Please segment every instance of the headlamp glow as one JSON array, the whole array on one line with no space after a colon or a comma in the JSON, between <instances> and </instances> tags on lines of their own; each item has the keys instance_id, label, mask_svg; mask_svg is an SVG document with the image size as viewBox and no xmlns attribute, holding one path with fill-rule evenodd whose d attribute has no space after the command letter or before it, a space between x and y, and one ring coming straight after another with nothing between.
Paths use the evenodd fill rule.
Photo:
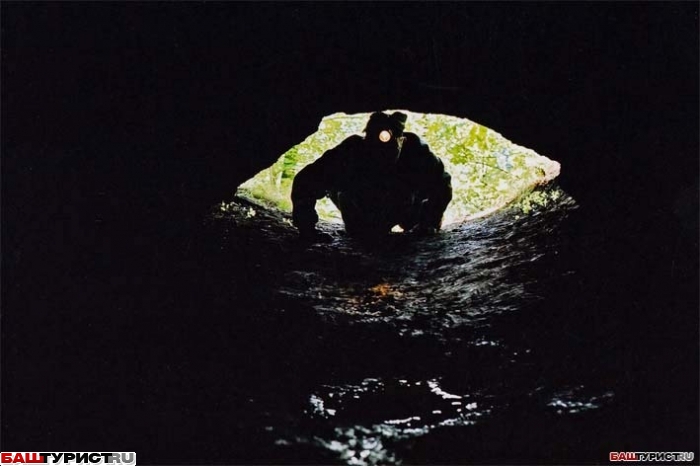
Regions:
<instances>
[{"instance_id":1,"label":"headlamp glow","mask_svg":"<svg viewBox=\"0 0 700 466\"><path fill-rule=\"evenodd\" d=\"M392 137L392 132L389 130L382 130L379 134L379 139L380 141L385 143L390 141Z\"/></svg>"}]
</instances>

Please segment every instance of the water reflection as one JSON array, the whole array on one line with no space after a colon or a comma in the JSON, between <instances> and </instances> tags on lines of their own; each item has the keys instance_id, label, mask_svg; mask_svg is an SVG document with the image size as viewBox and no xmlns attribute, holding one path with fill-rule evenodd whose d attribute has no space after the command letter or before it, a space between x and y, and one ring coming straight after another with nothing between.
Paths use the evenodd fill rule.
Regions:
<instances>
[{"instance_id":1,"label":"water reflection","mask_svg":"<svg viewBox=\"0 0 700 466\"><path fill-rule=\"evenodd\" d=\"M295 232L280 215L259 208L253 216L248 209L227 213L237 227L254 229L271 248L269 255L282 254L286 260L255 258L269 261L277 276L270 307L274 310L303 309L323 323L320 348L328 354L308 356L326 365L313 366L319 382L311 387L298 410L277 425L277 446L293 449L302 445L325 452L327 458L353 465L397 464L410 457L412 443L454 429L496 429L518 417L583 416L611 405L615 398L614 390L596 385L577 374L566 376L565 363L556 362L560 348L550 349L548 343L557 309L547 302L547 295L575 272L560 256L566 239L559 230L575 203L564 195L555 203L528 213L505 211L483 219L449 227L438 236L418 241L397 234L380 244L360 244L342 235L338 225L325 224L321 227L336 237L334 243L295 247Z\"/></svg>"},{"instance_id":2,"label":"water reflection","mask_svg":"<svg viewBox=\"0 0 700 466\"><path fill-rule=\"evenodd\" d=\"M586 393L586 387L582 386L579 386L564 390L554 395L549 403L547 403L547 407L555 410L557 414L575 414L597 409L611 402L615 394L611 391L607 391L601 394L596 394Z\"/></svg>"},{"instance_id":3,"label":"water reflection","mask_svg":"<svg viewBox=\"0 0 700 466\"><path fill-rule=\"evenodd\" d=\"M559 415L573 415L602 408L614 401L613 391L598 392L582 385L550 393L541 386L521 393L519 387L506 396L494 390L489 394L489 388L458 393L444 388L440 379L420 380L368 378L354 384L321 386L310 395L305 413L307 417L306 431L300 435L297 431L293 441L284 441L286 445L303 443L324 449L348 465L401 464L401 457L411 440L429 435L436 429L463 427L478 429L480 425L487 424L495 417L507 417L512 409L509 399L517 398L525 401L533 412L553 410Z\"/></svg>"},{"instance_id":4,"label":"water reflection","mask_svg":"<svg viewBox=\"0 0 700 466\"><path fill-rule=\"evenodd\" d=\"M335 453L339 459L349 464L363 465L378 464L392 464L397 462L395 451L399 442L426 435L434 428L473 425L491 412L488 400L478 393L458 395L449 393L441 388L439 379L423 380L392 379L386 380L366 379L357 384L320 387L318 391L310 396L307 414L310 418L326 421L316 426L317 431L303 440ZM369 417L373 422L367 423Z\"/></svg>"},{"instance_id":5,"label":"water reflection","mask_svg":"<svg viewBox=\"0 0 700 466\"><path fill-rule=\"evenodd\" d=\"M537 280L536 276L526 277L515 272L557 252L556 237L547 238L567 210L575 205L570 198L562 196L556 206L516 219L518 212L506 212L484 219L447 228L440 236L423 241L411 241L397 234L379 247L369 249L341 236L333 245L318 245L313 247L328 253L329 267L320 267L318 262L303 263L301 268L288 271L278 292L290 300L302 300L330 322L340 320L351 325L377 323L392 325L402 334L430 332L438 336L447 329L465 326L487 325L490 316L517 310L525 303L539 298L526 289L527 281ZM325 225L329 230L337 232L337 226ZM347 270L362 270L357 275Z\"/></svg>"}]
</instances>

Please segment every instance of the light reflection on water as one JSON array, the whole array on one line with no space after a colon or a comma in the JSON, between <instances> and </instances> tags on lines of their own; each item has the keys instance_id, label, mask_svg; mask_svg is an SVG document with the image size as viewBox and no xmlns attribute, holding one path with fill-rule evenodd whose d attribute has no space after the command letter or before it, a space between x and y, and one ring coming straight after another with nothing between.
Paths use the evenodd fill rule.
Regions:
<instances>
[{"instance_id":1,"label":"light reflection on water","mask_svg":"<svg viewBox=\"0 0 700 466\"><path fill-rule=\"evenodd\" d=\"M563 391L554 395L547 406L555 410L557 414L575 414L597 409L611 402L614 397L613 391L607 391L603 393L594 395L586 393L586 387L582 386L578 386Z\"/></svg>"},{"instance_id":2,"label":"light reflection on water","mask_svg":"<svg viewBox=\"0 0 700 466\"><path fill-rule=\"evenodd\" d=\"M322 419L326 423L319 432L303 440L333 452L342 460L350 464L362 465L396 463L398 460L393 450L396 443L429 434L431 430L440 427L463 426L474 425L480 418L488 415L491 410L487 400L478 394L455 395L442 389L438 380L420 381L366 379L355 385L324 386L310 396L308 414L311 418ZM422 400L419 407L410 400ZM373 420L367 424L367 417Z\"/></svg>"},{"instance_id":3,"label":"light reflection on water","mask_svg":"<svg viewBox=\"0 0 700 466\"><path fill-rule=\"evenodd\" d=\"M400 453L412 439L429 435L433 430L443 428L478 426L483 423L488 423L493 415L501 414L509 409L507 398L494 394L488 394L486 390L459 394L444 390L439 379L423 380L389 379L364 379L360 383L334 386L324 385L310 395L305 413L312 427L306 432L297 432L292 442L283 439L284 444L304 443L326 450L335 455L337 459L351 465L398 464L402 463ZM524 399L531 399L534 409L554 411L558 415L574 415L598 409L610 404L614 398L614 393L610 391L595 393L581 385L544 396L537 396L538 389L517 395Z\"/></svg>"},{"instance_id":4,"label":"light reflection on water","mask_svg":"<svg viewBox=\"0 0 700 466\"><path fill-rule=\"evenodd\" d=\"M576 203L564 195L558 203L523 216L518 212L505 212L468 223L450 226L437 236L416 242L396 234L380 245L359 244L341 234L339 225L324 224L320 227L335 236L333 243L309 245L299 260L279 272L281 278L275 299L285 308L305 308L345 336L353 328L357 335L379 331L385 336L378 351L393 351L404 342L420 342L404 356L407 360L422 358L424 349L439 352L440 367L426 366L392 371L384 366L360 377L343 375L342 369L325 377L326 381L313 388L291 424L278 430L277 445L287 448L304 445L323 450L341 462L354 465L399 464L411 442L442 430L457 428L476 429L522 412L537 416L580 416L607 406L616 398L613 390L587 386L586 382L543 380L542 367L547 367L545 350L519 338L517 325L527 324L547 335L547 319L521 314L535 311L546 298L541 291L548 286L556 287L560 278L576 272L557 260L563 238L556 232ZM245 217L273 242L295 233L286 224L283 231L260 223L260 215ZM343 342L350 352L358 351L357 362L372 368L372 363L360 359L372 353L363 342ZM507 316L519 316L515 323L502 323Z\"/></svg>"},{"instance_id":5,"label":"light reflection on water","mask_svg":"<svg viewBox=\"0 0 700 466\"><path fill-rule=\"evenodd\" d=\"M401 444L416 438L428 435L435 429L442 428L477 426L481 423L488 423L491 416L508 409L507 404L497 396L478 391L456 394L444 389L439 379L423 380L389 379L364 379L360 383L335 386L322 386L309 397L306 413L309 419L315 421L313 430L295 438L297 442L307 443L332 452L341 461L353 465L393 464L402 462L397 452L402 448ZM582 385L558 392L543 398L534 397L538 409L554 409L558 415L578 413L601 408L613 401L614 394L610 391L594 395ZM523 398L533 397L534 393L522 393Z\"/></svg>"}]
</instances>

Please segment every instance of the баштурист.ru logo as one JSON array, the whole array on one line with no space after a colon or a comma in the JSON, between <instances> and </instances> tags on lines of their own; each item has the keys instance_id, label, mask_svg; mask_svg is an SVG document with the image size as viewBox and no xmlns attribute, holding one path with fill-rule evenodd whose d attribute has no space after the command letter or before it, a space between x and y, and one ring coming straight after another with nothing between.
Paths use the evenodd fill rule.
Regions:
<instances>
[{"instance_id":1,"label":"\u0431\u0430\u0448\u0442\u0443\u0440\u0438\u0441\u0442.ru logo","mask_svg":"<svg viewBox=\"0 0 700 466\"><path fill-rule=\"evenodd\" d=\"M110 464L111 465L136 465L136 454L133 452L2 452L0 455L0 465L33 464L88 465Z\"/></svg>"}]
</instances>

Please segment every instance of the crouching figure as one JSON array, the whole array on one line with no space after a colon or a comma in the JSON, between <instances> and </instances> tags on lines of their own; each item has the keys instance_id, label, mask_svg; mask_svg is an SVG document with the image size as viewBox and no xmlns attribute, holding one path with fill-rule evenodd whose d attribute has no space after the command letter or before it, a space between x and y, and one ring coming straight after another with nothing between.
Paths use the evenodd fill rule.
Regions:
<instances>
[{"instance_id":1,"label":"crouching figure","mask_svg":"<svg viewBox=\"0 0 700 466\"><path fill-rule=\"evenodd\" d=\"M341 212L346 232L350 235L364 237L374 237L388 234L397 224L405 232L415 234L431 234L440 229L444 212L452 197L451 177L445 170L442 162L416 134L403 131L407 116L399 111L391 115L376 111L370 117L364 131L364 136L354 135L346 139L340 144L324 153L319 159L303 168L295 177L292 190L293 220L302 237L311 240L319 238L319 234L315 228L318 218L315 208L317 200L328 196Z\"/></svg>"}]
</instances>

